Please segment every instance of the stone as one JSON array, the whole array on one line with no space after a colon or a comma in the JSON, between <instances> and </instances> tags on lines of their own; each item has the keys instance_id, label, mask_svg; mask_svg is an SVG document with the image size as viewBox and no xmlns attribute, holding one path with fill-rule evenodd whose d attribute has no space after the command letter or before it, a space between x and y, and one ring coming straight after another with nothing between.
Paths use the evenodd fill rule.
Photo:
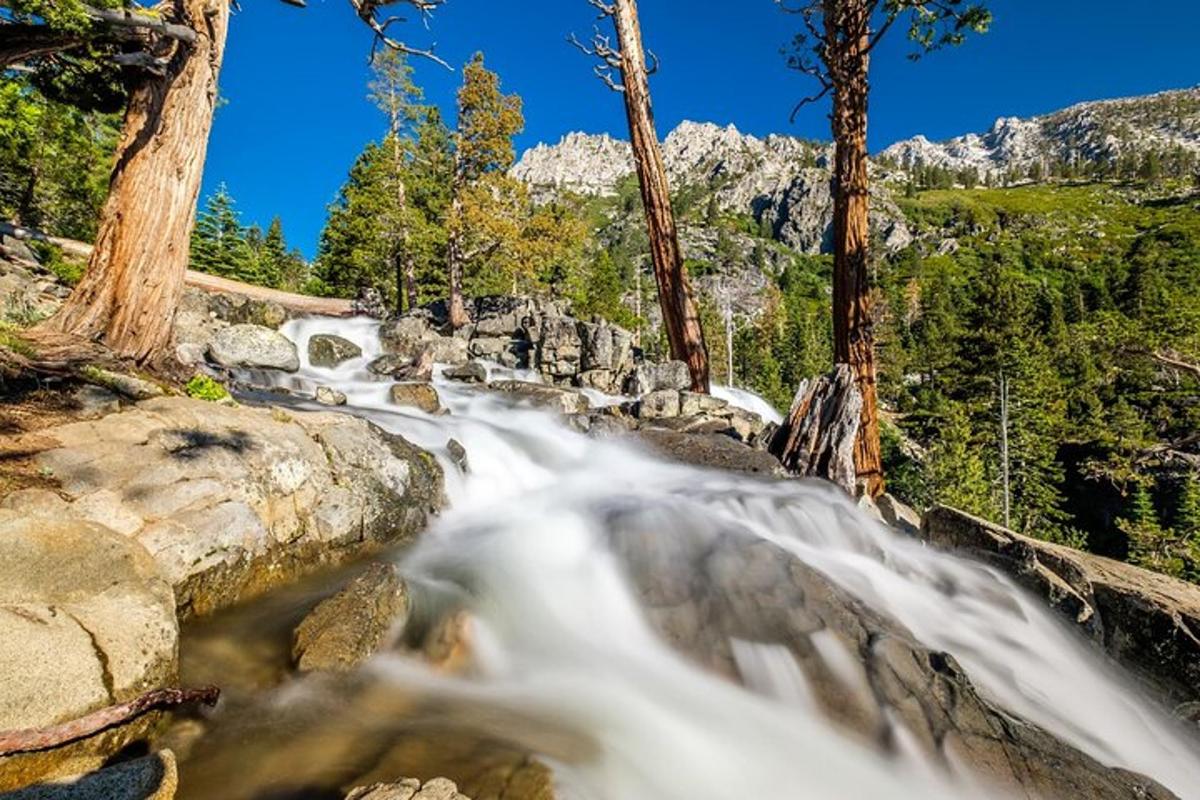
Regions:
<instances>
[{"instance_id":1,"label":"stone","mask_svg":"<svg viewBox=\"0 0 1200 800\"><path fill-rule=\"evenodd\" d=\"M626 393L635 396L640 396L657 390L674 390L679 391L691 389L691 378L686 363L679 361L670 361L659 364L644 362L637 365L627 382Z\"/></svg>"},{"instance_id":2,"label":"stone","mask_svg":"<svg viewBox=\"0 0 1200 800\"><path fill-rule=\"evenodd\" d=\"M421 382L405 382L394 384L390 390L391 402L396 405L414 407L429 414L436 414L442 410L440 399L432 384Z\"/></svg>"},{"instance_id":3,"label":"stone","mask_svg":"<svg viewBox=\"0 0 1200 800\"><path fill-rule=\"evenodd\" d=\"M447 441L447 453L455 467L463 474L470 473L468 454L465 448L458 440L452 438Z\"/></svg>"},{"instance_id":4,"label":"stone","mask_svg":"<svg viewBox=\"0 0 1200 800\"><path fill-rule=\"evenodd\" d=\"M82 370L81 375L84 379L96 386L109 390L132 400L139 401L161 396L165 394L163 388L152 381L132 375L91 367L87 367Z\"/></svg>"},{"instance_id":5,"label":"stone","mask_svg":"<svg viewBox=\"0 0 1200 800\"><path fill-rule=\"evenodd\" d=\"M37 728L65 722L169 683L177 667L179 633L174 593L148 552L134 540L93 522L71 517L34 516L0 509L0 686L0 730ZM0 790L48 776L93 769L112 753L147 730L148 720L142 719L114 732L105 732L58 752L34 753L0 759Z\"/></svg>"},{"instance_id":6,"label":"stone","mask_svg":"<svg viewBox=\"0 0 1200 800\"><path fill-rule=\"evenodd\" d=\"M308 359L312 366L323 368L335 368L347 361L362 356L362 349L358 345L340 336L328 334L318 334L311 337L308 342Z\"/></svg>"},{"instance_id":7,"label":"stone","mask_svg":"<svg viewBox=\"0 0 1200 800\"><path fill-rule=\"evenodd\" d=\"M41 430L30 442L35 466L54 476L67 509L54 512L53 521L90 517L105 519L146 548L177 595L181 617L210 613L301 575L413 536L442 501L442 473L433 456L361 419L343 414L226 406L180 397L147 400L120 414Z\"/></svg>"},{"instance_id":8,"label":"stone","mask_svg":"<svg viewBox=\"0 0 1200 800\"><path fill-rule=\"evenodd\" d=\"M711 395L689 391L681 391L679 395L680 399L680 416L716 415L729 409L729 402Z\"/></svg>"},{"instance_id":9,"label":"stone","mask_svg":"<svg viewBox=\"0 0 1200 800\"><path fill-rule=\"evenodd\" d=\"M679 391L671 389L661 389L644 394L638 404L638 418L645 420L652 420L678 417L680 414L681 400Z\"/></svg>"},{"instance_id":10,"label":"stone","mask_svg":"<svg viewBox=\"0 0 1200 800\"><path fill-rule=\"evenodd\" d=\"M373 287L364 287L358 293L352 304L352 312L357 315L367 316L377 319L385 319L388 314L388 308L379 290Z\"/></svg>"},{"instance_id":11,"label":"stone","mask_svg":"<svg viewBox=\"0 0 1200 800\"><path fill-rule=\"evenodd\" d=\"M406 779L393 783L380 783L352 790L344 800L470 800L465 796L459 793L457 785L447 778L435 778L423 784L417 779Z\"/></svg>"},{"instance_id":12,"label":"stone","mask_svg":"<svg viewBox=\"0 0 1200 800\"><path fill-rule=\"evenodd\" d=\"M750 447L728 436L718 433L700 433L675 431L657 428L642 428L636 432L637 438L655 452L671 460L699 466L767 476L782 476L783 471L777 460L765 452Z\"/></svg>"},{"instance_id":13,"label":"stone","mask_svg":"<svg viewBox=\"0 0 1200 800\"><path fill-rule=\"evenodd\" d=\"M885 493L876 500L876 504L883 522L896 530L911 536L919 536L922 521L919 513L889 493Z\"/></svg>"},{"instance_id":14,"label":"stone","mask_svg":"<svg viewBox=\"0 0 1200 800\"><path fill-rule=\"evenodd\" d=\"M590 405L587 397L578 391L544 384L512 380L503 380L487 384L490 390L507 396L520 403L565 414L585 413Z\"/></svg>"},{"instance_id":15,"label":"stone","mask_svg":"<svg viewBox=\"0 0 1200 800\"><path fill-rule=\"evenodd\" d=\"M470 383L485 383L488 376L486 366L476 361L470 361L460 366L446 368L442 373L442 377L448 380Z\"/></svg>"},{"instance_id":16,"label":"stone","mask_svg":"<svg viewBox=\"0 0 1200 800\"><path fill-rule=\"evenodd\" d=\"M118 763L90 773L68 779L28 787L3 795L4 800L174 800L178 786L178 772L174 753L168 749L139 758Z\"/></svg>"},{"instance_id":17,"label":"stone","mask_svg":"<svg viewBox=\"0 0 1200 800\"><path fill-rule=\"evenodd\" d=\"M1200 702L1200 587L1134 566L1021 535L947 506L935 506L923 517L920 534L923 541L982 560L1007 573L1044 600L1089 639L1130 670L1173 705Z\"/></svg>"},{"instance_id":18,"label":"stone","mask_svg":"<svg viewBox=\"0 0 1200 800\"><path fill-rule=\"evenodd\" d=\"M315 394L315 399L317 403L327 406L341 406L347 404L347 398L344 393L328 386L323 385L317 387Z\"/></svg>"},{"instance_id":19,"label":"stone","mask_svg":"<svg viewBox=\"0 0 1200 800\"><path fill-rule=\"evenodd\" d=\"M540 336L537 351L537 369L547 378L554 382L568 380L580 372L582 351L582 346L577 323L574 319L567 317L544 317L541 323Z\"/></svg>"},{"instance_id":20,"label":"stone","mask_svg":"<svg viewBox=\"0 0 1200 800\"><path fill-rule=\"evenodd\" d=\"M368 372L381 376L395 376L412 366L415 359L410 356L395 354L385 354L371 361L367 366Z\"/></svg>"},{"instance_id":21,"label":"stone","mask_svg":"<svg viewBox=\"0 0 1200 800\"><path fill-rule=\"evenodd\" d=\"M426 346L431 353L434 362L442 364L459 365L466 363L470 359L469 350L469 343L466 338L458 336L437 336L427 341Z\"/></svg>"},{"instance_id":22,"label":"stone","mask_svg":"<svg viewBox=\"0 0 1200 800\"><path fill-rule=\"evenodd\" d=\"M266 368L294 372L299 369L300 363L296 345L275 330L252 324L238 324L216 331L208 348L208 355L216 364L231 368Z\"/></svg>"},{"instance_id":23,"label":"stone","mask_svg":"<svg viewBox=\"0 0 1200 800\"><path fill-rule=\"evenodd\" d=\"M301 671L348 671L364 662L384 645L390 630L403 625L408 612L408 596L406 587L394 564L374 563L342 590L319 604L307 615L294 632L292 652L294 662Z\"/></svg>"}]
</instances>

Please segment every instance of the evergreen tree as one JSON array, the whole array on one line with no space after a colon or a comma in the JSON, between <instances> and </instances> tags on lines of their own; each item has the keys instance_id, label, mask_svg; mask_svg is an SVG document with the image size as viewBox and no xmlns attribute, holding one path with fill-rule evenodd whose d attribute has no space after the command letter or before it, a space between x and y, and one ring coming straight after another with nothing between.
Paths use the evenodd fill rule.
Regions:
<instances>
[{"instance_id":1,"label":"evergreen tree","mask_svg":"<svg viewBox=\"0 0 1200 800\"><path fill-rule=\"evenodd\" d=\"M248 283L262 283L262 277L255 254L247 238L247 232L241 224L233 199L223 182L214 194L210 195L203 210L198 216L192 237L190 263L192 269Z\"/></svg>"}]
</instances>

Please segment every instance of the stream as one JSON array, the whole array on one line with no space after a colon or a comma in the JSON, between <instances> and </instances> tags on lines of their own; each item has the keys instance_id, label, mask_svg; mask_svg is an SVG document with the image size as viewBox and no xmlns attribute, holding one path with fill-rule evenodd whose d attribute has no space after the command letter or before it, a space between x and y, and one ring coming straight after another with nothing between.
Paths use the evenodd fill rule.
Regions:
<instances>
[{"instance_id":1,"label":"stream","mask_svg":"<svg viewBox=\"0 0 1200 800\"><path fill-rule=\"evenodd\" d=\"M774 643L713 635L697 623L686 635L709 640L742 677L742 686L687 653L652 623L647 581L668 594L682 584L715 608L741 604L721 580L696 575L689 554L719 545L787 553L866 607L903 625L926 648L951 654L983 696L1011 714L1032 721L1102 763L1150 775L1183 798L1200 798L1200 752L1188 734L1038 601L993 569L933 550L875 523L829 486L799 481L770 481L665 462L630 441L588 438L553 416L434 375L447 415L433 416L390 404L387 381L365 371L381 349L374 320L312 318L289 321L282 330L298 347L303 365L296 375L254 374L246 379L308 396L322 383L347 394L346 412L362 416L436 454L445 469L449 507L412 548L393 552L412 594L414 617L431 619L453 608L470 614L469 668L444 672L405 655L383 654L350 676L286 676L290 630L310 607L344 583L355 567L321 576L187 628L183 646L183 678L226 686L226 701L183 753L180 795L185 800L341 799L346 786L413 775L487 784L486 772L509 776L537 760L552 770L558 797L573 800L727 800L731 798L922 798L988 796L966 772L934 769L901 720L878 703L856 674L858 656L834 635L812 634L813 655L846 687L848 701L869 706L891 729L887 753L834 726L791 651ZM362 347L363 355L330 370L308 364L307 339L317 333L341 335ZM775 412L746 391L722 390L725 399L763 414ZM457 470L446 445L453 439L465 446L469 471ZM537 380L496 367L492 374Z\"/></svg>"}]
</instances>

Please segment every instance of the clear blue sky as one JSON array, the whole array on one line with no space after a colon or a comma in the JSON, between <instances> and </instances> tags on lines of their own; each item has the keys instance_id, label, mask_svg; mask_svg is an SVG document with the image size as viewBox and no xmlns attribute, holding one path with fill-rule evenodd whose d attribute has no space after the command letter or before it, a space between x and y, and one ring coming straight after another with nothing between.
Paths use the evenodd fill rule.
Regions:
<instances>
[{"instance_id":1,"label":"clear blue sky","mask_svg":"<svg viewBox=\"0 0 1200 800\"><path fill-rule=\"evenodd\" d=\"M1082 101L1200 84L1200 0L1145 0L1146 16L1115 0L994 0L993 32L913 64L902 31L895 31L874 59L869 141L873 150L921 132L935 139L988 128L997 116L1038 114ZM290 242L312 256L325 214L357 152L384 129L384 120L366 99L370 34L345 0L314 0L302 11L273 0L244 0L232 23L220 90L227 103L219 110L210 147L202 198L224 181L237 200L245 222L267 223L280 214ZM828 139L827 108L810 107L791 125L787 120L794 100L812 89L803 76L786 69L779 53L797 22L778 11L772 0L639 0L644 36L663 61L652 87L660 136L685 119L730 123L757 135L777 132ZM414 45L437 41L439 54L457 66L481 49L506 86L524 97L527 128L518 141L519 150L576 129L625 136L621 100L592 77L587 59L564 42L566 33L588 34L595 17L586 0L449 0L426 31L417 23L403 29ZM430 63L417 63L417 79L451 119L457 75Z\"/></svg>"}]
</instances>

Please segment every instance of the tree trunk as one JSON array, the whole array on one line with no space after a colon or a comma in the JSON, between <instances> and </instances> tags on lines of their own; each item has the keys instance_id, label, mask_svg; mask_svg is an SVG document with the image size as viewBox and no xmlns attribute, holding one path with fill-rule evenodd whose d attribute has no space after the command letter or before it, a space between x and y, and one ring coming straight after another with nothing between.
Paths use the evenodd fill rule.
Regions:
<instances>
[{"instance_id":1,"label":"tree trunk","mask_svg":"<svg viewBox=\"0 0 1200 800\"><path fill-rule=\"evenodd\" d=\"M456 330L469 323L462 294L463 264L461 217L463 212L461 194L463 189L456 180L450 212L450 222L447 252L449 293L448 316L451 327Z\"/></svg>"},{"instance_id":2,"label":"tree trunk","mask_svg":"<svg viewBox=\"0 0 1200 800\"><path fill-rule=\"evenodd\" d=\"M858 479L868 495L875 498L884 492L879 427L871 293L868 272L868 203L867 138L869 11L862 0L826 0L826 28L841 25L843 31L860 31L862 35L837 38L835 64L831 65L835 84L832 129L835 142L834 213L833 327L835 364L849 364L854 371L862 399L861 422L854 452Z\"/></svg>"},{"instance_id":3,"label":"tree trunk","mask_svg":"<svg viewBox=\"0 0 1200 800\"><path fill-rule=\"evenodd\" d=\"M43 330L102 341L118 355L146 363L165 356L172 338L172 327L188 263L188 251L217 95L217 85L229 20L229 4L223 0L174 0L173 13L198 34L195 44L166 42L174 51L164 76L145 75L131 94L107 199L102 210L95 247L82 280L58 312L39 327Z\"/></svg>"},{"instance_id":4,"label":"tree trunk","mask_svg":"<svg viewBox=\"0 0 1200 800\"><path fill-rule=\"evenodd\" d=\"M28 25L16 23L0 26L0 68L4 68L46 55L50 55L79 46L84 39L79 35L62 33L48 29L42 25Z\"/></svg>"},{"instance_id":5,"label":"tree trunk","mask_svg":"<svg viewBox=\"0 0 1200 800\"><path fill-rule=\"evenodd\" d=\"M673 358L687 362L694 391L708 393L710 384L708 356L699 315L687 277L679 242L666 173L654 123L648 81L648 70L644 54L635 0L616 0L614 17L621 54L621 65L626 113L648 230L650 247L658 288L660 304Z\"/></svg>"},{"instance_id":6,"label":"tree trunk","mask_svg":"<svg viewBox=\"0 0 1200 800\"><path fill-rule=\"evenodd\" d=\"M399 236L398 247L394 257L396 285L396 312L402 314L407 303L407 311L414 311L417 305L417 297L415 273L415 263L409 246L410 238L406 216L408 204L406 186L403 177L403 151L399 137L397 116L392 113L392 124L393 167L396 184Z\"/></svg>"}]
</instances>

